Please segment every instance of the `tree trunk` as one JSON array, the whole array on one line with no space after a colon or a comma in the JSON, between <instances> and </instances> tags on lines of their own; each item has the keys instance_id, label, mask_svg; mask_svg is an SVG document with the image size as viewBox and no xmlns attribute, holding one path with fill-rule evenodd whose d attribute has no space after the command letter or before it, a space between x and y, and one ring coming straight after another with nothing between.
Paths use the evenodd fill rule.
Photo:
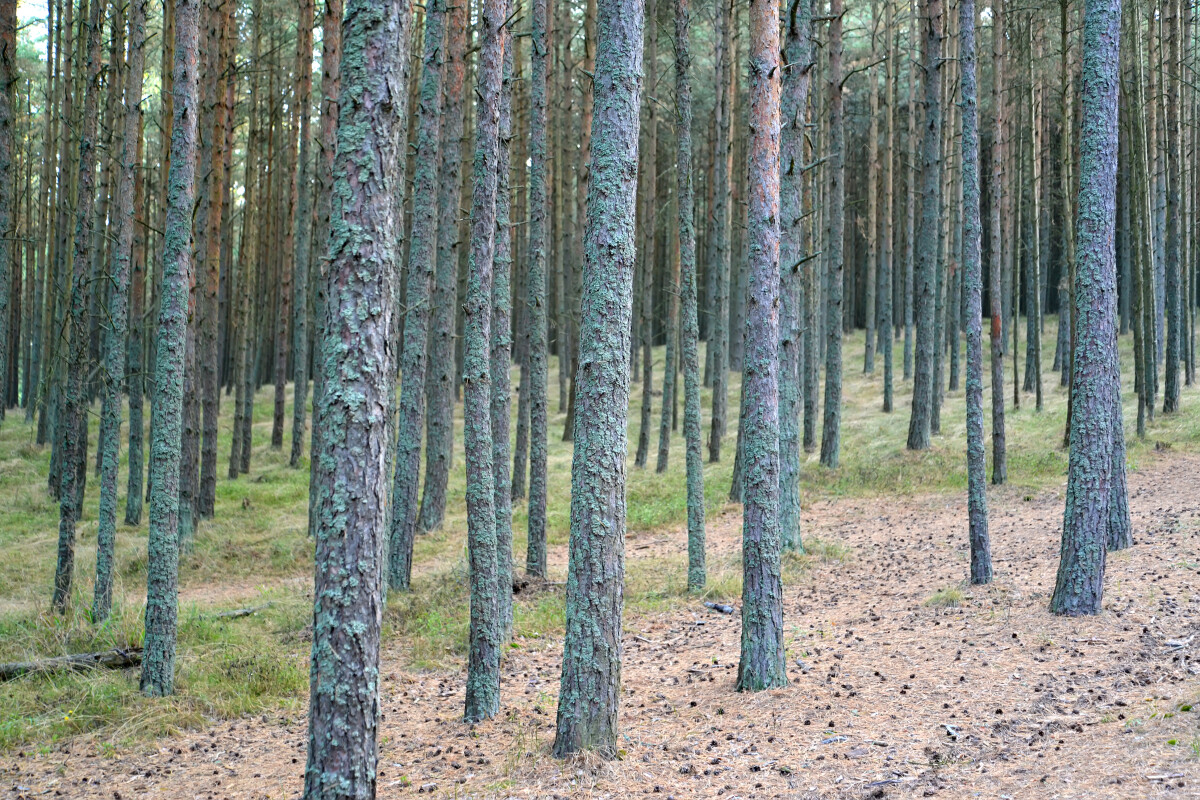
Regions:
<instances>
[{"instance_id":1,"label":"tree trunk","mask_svg":"<svg viewBox=\"0 0 1200 800\"><path fill-rule=\"evenodd\" d=\"M712 259L708 265L713 275L713 296L708 300L714 314L707 346L711 352L712 404L708 449L710 463L720 461L721 441L726 431L726 420L729 334L728 330L730 253L729 237L731 213L730 173L732 169L731 125L732 87L732 0L718 0L718 40L717 55L718 71L716 109L716 140L712 226Z\"/></svg>"},{"instance_id":2,"label":"tree trunk","mask_svg":"<svg viewBox=\"0 0 1200 800\"><path fill-rule=\"evenodd\" d=\"M993 76L992 99L993 127L991 151L990 213L989 296L991 323L990 331L992 433L993 456L992 483L1000 486L1007 481L1005 423L1003 310L1003 254L1005 243L1001 220L1003 200L1004 129L1003 74L1004 68L1003 53L1005 12L1002 0L998 0L993 9L992 52L992 68Z\"/></svg>"},{"instance_id":3,"label":"tree trunk","mask_svg":"<svg viewBox=\"0 0 1200 800\"><path fill-rule=\"evenodd\" d=\"M572 464L571 523L566 600L566 625L554 755L560 758L587 748L610 758L617 756L617 715L620 702L620 649L623 588L628 404L639 106L642 70L643 10L640 0L599 0L593 137L606 146L592 152L585 247L575 448ZM535 54L540 50L538 8L545 0L535 0L534 34Z\"/></svg>"},{"instance_id":4,"label":"tree trunk","mask_svg":"<svg viewBox=\"0 0 1200 800\"><path fill-rule=\"evenodd\" d=\"M825 327L826 346L825 361L826 377L820 463L830 469L838 467L840 450L840 427L842 396L842 365L845 196L844 144L845 140L842 83L842 0L831 0L829 31L829 199L830 207L826 241L828 267Z\"/></svg>"},{"instance_id":5,"label":"tree trunk","mask_svg":"<svg viewBox=\"0 0 1200 800\"><path fill-rule=\"evenodd\" d=\"M310 182L310 110L311 106L314 14L313 0L302 0L299 4L299 20L297 38L295 99L299 113L299 154L297 168L298 191L294 233L295 240L293 329L294 395L290 466L298 467L301 461L306 430L309 372L309 289L311 266L312 216Z\"/></svg>"},{"instance_id":6,"label":"tree trunk","mask_svg":"<svg viewBox=\"0 0 1200 800\"><path fill-rule=\"evenodd\" d=\"M446 14L445 0L431 0L426 12L413 187L413 219L407 282L407 312L404 316L404 344L401 360L401 387L398 423L389 543L388 586L394 590L409 589L413 542L417 521L417 504L422 432L425 419L427 348L435 259L437 217L435 204L429 201L436 195L438 178L443 67ZM350 43L343 40L343 68Z\"/></svg>"},{"instance_id":7,"label":"tree trunk","mask_svg":"<svg viewBox=\"0 0 1200 800\"><path fill-rule=\"evenodd\" d=\"M323 427L322 456L312 463L319 470L309 736L304 793L306 800L365 800L376 797L379 709L379 653L388 506L389 408L395 395L391 351L399 249L392 244L401 225L404 161L400 132L407 130L407 69L412 7L396 0L349 0L343 25L341 74L345 87L334 172L335 188L323 347L319 361L325 388L313 423Z\"/></svg>"},{"instance_id":8,"label":"tree trunk","mask_svg":"<svg viewBox=\"0 0 1200 800\"><path fill-rule=\"evenodd\" d=\"M140 689L153 697L173 694L177 608L177 583L179 544L178 502L188 297L192 265L190 245L195 182L198 112L199 0L175 0L172 84L173 115L164 238L152 421L150 472L149 530L144 653Z\"/></svg>"},{"instance_id":9,"label":"tree trunk","mask_svg":"<svg viewBox=\"0 0 1200 800\"><path fill-rule=\"evenodd\" d=\"M1116 345L1116 302L1115 227L1120 16L1120 4L1111 0L1087 0L1084 17L1080 179L1077 225L1078 236L1076 298L1078 336L1073 367L1073 383L1076 393L1072 410L1070 455L1060 563L1050 608L1053 613L1074 616L1100 613L1107 546L1115 530L1129 525L1126 507L1124 519L1113 520L1113 508L1125 508L1122 421L1119 411L1119 363Z\"/></svg>"},{"instance_id":10,"label":"tree trunk","mask_svg":"<svg viewBox=\"0 0 1200 800\"><path fill-rule=\"evenodd\" d=\"M111 609L113 568L116 533L117 490L120 444L121 410L121 389L125 377L128 318L128 295L135 220L135 171L140 167L138 163L145 40L146 0L135 0L130 5L129 30L129 59L124 89L126 110L122 134L116 218L118 229L110 271L111 293L107 311L108 323L106 344L104 349L106 374L102 383L104 394L101 419L102 467L100 481L100 503L97 542L97 562L92 617L95 622L105 621ZM140 495L140 480L136 491Z\"/></svg>"},{"instance_id":11,"label":"tree trunk","mask_svg":"<svg viewBox=\"0 0 1200 800\"><path fill-rule=\"evenodd\" d=\"M655 256L657 173L657 97L657 4L657 0L645 0L646 12L644 59L648 89L643 96L643 116L640 131L642 140L639 146L641 158L640 183L641 224L640 229L640 289L641 317L640 326L642 357L642 381L641 416L635 466L645 468L648 459L649 431L651 424L653 388L653 342L655 311L653 300Z\"/></svg>"}]
</instances>

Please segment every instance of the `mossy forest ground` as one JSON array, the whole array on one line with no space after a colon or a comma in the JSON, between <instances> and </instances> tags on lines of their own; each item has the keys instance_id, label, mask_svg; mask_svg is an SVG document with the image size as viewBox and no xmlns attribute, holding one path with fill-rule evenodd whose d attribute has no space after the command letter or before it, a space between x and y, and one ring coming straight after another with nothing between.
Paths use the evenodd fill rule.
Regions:
<instances>
[{"instance_id":1,"label":"mossy forest ground","mask_svg":"<svg viewBox=\"0 0 1200 800\"><path fill-rule=\"evenodd\" d=\"M881 373L863 377L848 356L841 469L826 471L810 456L803 475L805 554L784 561L790 687L750 696L734 692L740 617L709 611L704 599L740 606L740 507L727 502L736 425L719 464L707 466L709 588L704 598L687 595L683 445L677 433L667 474L630 467L621 759L611 762L550 757L561 648L571 458L551 380L550 581L517 588L515 638L503 664L501 714L477 727L461 723L467 624L462 450L456 449L446 524L417 541L414 591L390 597L385 615L379 796L576 798L1141 797L1200 797L1200 454L1200 391L1185 388L1181 412L1152 422L1145 441L1133 436L1132 365L1125 351L1125 403L1135 547L1110 558L1103 615L1063 620L1046 612L1057 563L1067 456L1061 445L1066 393L1048 369L1046 408L1036 413L1030 395L1013 411L1009 359L1009 485L988 490L997 581L985 588L967 587L964 406L961 391L949 392L933 449L915 454L904 451L909 384L897 380L897 412L880 413ZM270 450L270 388L263 388L256 407L254 459L249 477L218 483L216 512L181 559L178 694L165 700L141 697L135 670L28 677L0 684L0 797L267 799L299 797L305 756L312 557L307 525L307 469L288 469L286 454ZM45 488L49 459L17 412L0 428L0 662L140 644L145 582L146 527L119 529L117 610L103 627L88 620L95 546L96 481L89 481L71 613L49 611L58 513ZM524 508L517 503L515 561L523 564ZM640 386L634 386L630 436L635 445ZM261 606L250 616L222 619L217 612ZM861 354L861 334L848 340L847 354ZM231 419L222 415L223 452Z\"/></svg>"}]
</instances>

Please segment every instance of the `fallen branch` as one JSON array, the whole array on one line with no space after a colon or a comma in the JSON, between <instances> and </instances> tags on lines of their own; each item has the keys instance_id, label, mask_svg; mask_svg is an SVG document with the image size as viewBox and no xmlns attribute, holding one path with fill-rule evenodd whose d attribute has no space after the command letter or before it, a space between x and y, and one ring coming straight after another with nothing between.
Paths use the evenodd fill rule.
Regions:
<instances>
[{"instance_id":1,"label":"fallen branch","mask_svg":"<svg viewBox=\"0 0 1200 800\"><path fill-rule=\"evenodd\" d=\"M27 662L0 664L0 681L7 680L30 674L63 671L85 671L98 668L121 669L139 665L142 659L142 648L132 648L127 650L119 649L93 653L73 654Z\"/></svg>"}]
</instances>

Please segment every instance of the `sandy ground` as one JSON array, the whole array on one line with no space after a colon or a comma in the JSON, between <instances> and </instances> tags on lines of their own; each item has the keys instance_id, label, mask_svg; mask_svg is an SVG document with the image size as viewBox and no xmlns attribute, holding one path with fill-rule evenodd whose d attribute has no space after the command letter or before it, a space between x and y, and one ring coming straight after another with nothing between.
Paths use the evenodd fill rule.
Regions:
<instances>
[{"instance_id":1,"label":"sandy ground","mask_svg":"<svg viewBox=\"0 0 1200 800\"><path fill-rule=\"evenodd\" d=\"M385 655L379 797L504 798L857 798L861 797L1108 798L1200 797L1200 638L1200 502L1198 458L1164 455L1129 477L1136 546L1110 557L1104 615L1091 619L1057 619L1045 611L1057 568L1062 492L1024 496L1005 489L992 494L991 533L997 580L985 590L961 587L967 568L965 500L943 498L821 502L806 509L806 534L849 547L847 559L820 561L786 590L790 687L751 696L734 692L740 619L696 607L661 615L626 616L621 759L607 764L584 758L563 763L550 757L562 642L521 642L505 661L501 715L477 727L462 724L463 672L407 672L395 651ZM92 742L76 741L47 754L9 753L0 758L0 797L147 798L266 800L299 797L305 758L305 718L300 716L247 718L103 756ZM630 539L630 560L683 549L683 531ZM737 518L712 520L710 550L728 554L738 546ZM926 604L935 591L960 587L966 596L958 608Z\"/></svg>"}]
</instances>

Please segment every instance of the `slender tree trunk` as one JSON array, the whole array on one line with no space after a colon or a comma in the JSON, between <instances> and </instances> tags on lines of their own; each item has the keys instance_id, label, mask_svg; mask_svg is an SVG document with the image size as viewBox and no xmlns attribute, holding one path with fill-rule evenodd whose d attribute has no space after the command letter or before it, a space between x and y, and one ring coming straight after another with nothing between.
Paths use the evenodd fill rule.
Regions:
<instances>
[{"instance_id":1,"label":"slender tree trunk","mask_svg":"<svg viewBox=\"0 0 1200 800\"><path fill-rule=\"evenodd\" d=\"M620 702L620 646L624 572L625 482L632 300L639 106L642 70L643 10L641 0L599 0L594 123L594 138L606 146L592 151L585 250L575 446L572 468L571 519L566 606L566 625L554 755L560 758L588 748L610 758L617 755L617 715ZM535 0L534 53L538 53L538 7L545 0Z\"/></svg>"},{"instance_id":2,"label":"slender tree trunk","mask_svg":"<svg viewBox=\"0 0 1200 800\"><path fill-rule=\"evenodd\" d=\"M825 327L826 346L825 361L826 375L820 463L829 468L838 467L840 448L840 424L842 397L842 372L844 237L845 214L844 121L842 83L842 0L831 0L829 31L829 193L829 221L826 237L827 261L828 267Z\"/></svg>"},{"instance_id":3,"label":"slender tree trunk","mask_svg":"<svg viewBox=\"0 0 1200 800\"><path fill-rule=\"evenodd\" d=\"M453 2L447 5L447 24L445 73L437 199L438 210L436 264L429 335L428 373L426 383L426 436L425 477L417 526L419 531L431 531L440 527L444 517L448 476L453 453L453 413L455 394L455 334L458 303L459 213L462 186L461 153L464 125L464 89L466 69L467 25L466 3Z\"/></svg>"},{"instance_id":4,"label":"slender tree trunk","mask_svg":"<svg viewBox=\"0 0 1200 800\"><path fill-rule=\"evenodd\" d=\"M651 425L653 388L653 342L655 310L653 301L654 275L656 260L655 250L657 177L657 0L645 0L646 12L644 63L647 75L647 86L643 96L643 112L640 149L641 160L640 183L641 228L640 267L640 290L641 316L640 325L642 357L642 381L641 416L635 466L645 468L648 459L649 429Z\"/></svg>"},{"instance_id":5,"label":"slender tree trunk","mask_svg":"<svg viewBox=\"0 0 1200 800\"><path fill-rule=\"evenodd\" d=\"M188 297L192 260L190 245L195 182L198 112L198 65L200 0L175 0L173 42L171 163L168 177L156 362L151 424L149 527L144 653L140 689L153 697L173 694L178 593L177 588L179 541L178 501Z\"/></svg>"},{"instance_id":6,"label":"slender tree trunk","mask_svg":"<svg viewBox=\"0 0 1200 800\"><path fill-rule=\"evenodd\" d=\"M867 198L866 262L864 295L865 319L864 374L874 374L875 361L877 310L877 285L879 265L879 213L878 184L876 177L880 174L879 153L879 94L873 68L867 70L869 116L867 149L868 153L867 173L865 177ZM873 0L871 6L870 62L877 62L876 34L879 20L877 2Z\"/></svg>"},{"instance_id":7,"label":"slender tree trunk","mask_svg":"<svg viewBox=\"0 0 1200 800\"><path fill-rule=\"evenodd\" d=\"M532 0L532 72L531 79L529 256L527 278L527 305L529 405L530 423L529 448L529 486L526 571L534 577L546 577L547 407L547 309L546 305L547 189L546 95L547 83L546 0Z\"/></svg>"},{"instance_id":8,"label":"slender tree trunk","mask_svg":"<svg viewBox=\"0 0 1200 800\"><path fill-rule=\"evenodd\" d=\"M1119 363L1116 346L1116 304L1115 227L1120 16L1120 4L1111 0L1086 0L1083 39L1080 193L1078 207L1078 261L1075 291L1079 330L1073 368L1076 397L1072 410L1070 454L1060 564L1050 608L1053 613L1073 616L1098 614L1101 609L1106 553L1111 540L1120 527L1128 528L1128 513L1125 503L1122 421L1119 411ZM1113 520L1113 509L1125 508L1124 518Z\"/></svg>"},{"instance_id":9,"label":"slender tree trunk","mask_svg":"<svg viewBox=\"0 0 1200 800\"><path fill-rule=\"evenodd\" d=\"M718 0L718 43L717 54L718 72L716 110L717 119L712 226L712 259L707 266L713 275L713 294L709 300L714 315L707 347L711 351L712 405L708 449L710 462L715 463L720 460L721 441L726 431L726 422L729 334L728 330L730 253L729 237L731 213L730 173L732 169L731 125L732 109L732 0Z\"/></svg>"},{"instance_id":10,"label":"slender tree trunk","mask_svg":"<svg viewBox=\"0 0 1200 800\"><path fill-rule=\"evenodd\" d=\"M20 250L15 242L17 213L15 191L18 178L14 148L15 108L15 86L18 78L16 64L16 0L1 0L0 5L0 423L3 422L9 394L10 306L9 288L13 276L20 276L21 266L16 254Z\"/></svg>"},{"instance_id":11,"label":"slender tree trunk","mask_svg":"<svg viewBox=\"0 0 1200 800\"><path fill-rule=\"evenodd\" d=\"M64 613L70 600L73 573L76 526L81 511L87 467L87 446L86 385L88 366L88 281L91 257L97 125L97 118L100 88L100 68L103 9L105 2L92 0L87 23L87 53L86 80L79 154L78 190L74 244L69 325L69 356L62 436L58 554L54 585L53 608Z\"/></svg>"},{"instance_id":12,"label":"slender tree trunk","mask_svg":"<svg viewBox=\"0 0 1200 800\"><path fill-rule=\"evenodd\" d=\"M907 445L909 450L925 450L930 446L931 417L934 400L934 364L936 343L935 306L935 282L941 182L939 155L939 143L941 128L941 0L923 0L923 51L925 83L925 100L924 129L921 155L920 220L914 243L916 254L914 285L914 303L916 314L916 340L913 398Z\"/></svg>"},{"instance_id":13,"label":"slender tree trunk","mask_svg":"<svg viewBox=\"0 0 1200 800\"><path fill-rule=\"evenodd\" d=\"M294 395L290 466L300 466L306 430L309 374L309 289L311 266L312 216L310 182L310 110L311 106L314 14L313 0L300 0L296 56L296 100L299 118L299 152L297 168L298 191L294 233L295 240L293 325Z\"/></svg>"},{"instance_id":14,"label":"slender tree trunk","mask_svg":"<svg viewBox=\"0 0 1200 800\"><path fill-rule=\"evenodd\" d=\"M145 288L147 251L146 242L146 225L149 215L145 199L144 176L142 162L144 143L144 115L139 115L138 141L134 175L134 201L136 216L134 222L129 309L129 337L127 345L127 377L129 412L128 475L125 520L126 526L139 526L142 518L145 459L143 435L144 431L144 397L146 382L145 374L144 341Z\"/></svg>"},{"instance_id":15,"label":"slender tree trunk","mask_svg":"<svg viewBox=\"0 0 1200 800\"><path fill-rule=\"evenodd\" d=\"M892 413L894 405L894 362L893 357L894 321L895 229L894 224L895 202L894 188L897 157L896 150L897 142L896 131L898 118L897 99L898 63L896 43L898 33L895 29L895 0L885 0L885 34L887 38L886 71L886 113L887 139L883 175L882 257L880 261L879 286L879 314L878 349L884 366L883 413Z\"/></svg>"},{"instance_id":16,"label":"slender tree trunk","mask_svg":"<svg viewBox=\"0 0 1200 800\"><path fill-rule=\"evenodd\" d=\"M992 51L992 99L993 129L991 151L992 174L989 188L990 230L989 298L991 319L990 343L991 371L992 443L993 448L992 483L1000 486L1007 481L1005 421L1003 309L1003 259L1005 242L1001 219L1003 205L1004 119L1003 85L1004 63L1003 57L1005 12L1003 0L998 0L993 7Z\"/></svg>"},{"instance_id":17,"label":"slender tree trunk","mask_svg":"<svg viewBox=\"0 0 1200 800\"><path fill-rule=\"evenodd\" d=\"M104 393L101 424L102 467L100 481L100 504L97 540L97 563L92 616L94 621L103 621L111 611L113 567L116 534L117 490L120 444L121 410L121 392L126 366L126 336L128 325L128 295L135 220L135 172L138 168L142 90L145 40L146 0L135 0L130 5L129 30L129 60L124 89L126 113L122 132L119 181L117 193L117 237L110 272L112 284L107 314L108 322L105 361Z\"/></svg>"},{"instance_id":18,"label":"slender tree trunk","mask_svg":"<svg viewBox=\"0 0 1200 800\"><path fill-rule=\"evenodd\" d=\"M1179 4L1176 0L1164 0L1162 24L1166 35L1167 67L1164 72L1166 119L1165 141L1166 145L1166 238L1164 271L1165 275L1165 336L1163 413L1171 413L1178 410L1180 395L1179 371L1181 356L1181 338L1182 334L1180 284L1182 237L1181 149L1180 104L1181 32Z\"/></svg>"},{"instance_id":19,"label":"slender tree trunk","mask_svg":"<svg viewBox=\"0 0 1200 800\"><path fill-rule=\"evenodd\" d=\"M426 355L435 260L437 215L435 203L429 201L436 196L438 178L442 87L446 14L445 0L432 0L426 10L413 190L413 219L407 282L407 310L404 316L404 345L401 358L401 387L389 540L388 585L392 590L407 590L410 584L413 541L417 522L417 503L422 431L425 418ZM346 68L351 46L343 23L342 82L349 88ZM357 48L364 46L361 41L353 44Z\"/></svg>"}]
</instances>

